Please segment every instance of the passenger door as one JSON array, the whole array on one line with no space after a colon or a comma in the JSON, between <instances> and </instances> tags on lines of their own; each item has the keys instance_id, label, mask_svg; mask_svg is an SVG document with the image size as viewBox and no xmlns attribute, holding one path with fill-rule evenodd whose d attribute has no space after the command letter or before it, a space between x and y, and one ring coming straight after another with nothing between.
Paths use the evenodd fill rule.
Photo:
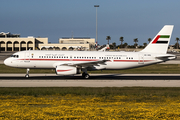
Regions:
<instances>
[{"instance_id":1,"label":"passenger door","mask_svg":"<svg viewBox=\"0 0 180 120\"><path fill-rule=\"evenodd\" d=\"M143 54L139 54L139 59L138 64L144 64L144 55Z\"/></svg>"},{"instance_id":2,"label":"passenger door","mask_svg":"<svg viewBox=\"0 0 180 120\"><path fill-rule=\"evenodd\" d=\"M26 51L25 53L24 62L29 63L30 61L30 51Z\"/></svg>"}]
</instances>

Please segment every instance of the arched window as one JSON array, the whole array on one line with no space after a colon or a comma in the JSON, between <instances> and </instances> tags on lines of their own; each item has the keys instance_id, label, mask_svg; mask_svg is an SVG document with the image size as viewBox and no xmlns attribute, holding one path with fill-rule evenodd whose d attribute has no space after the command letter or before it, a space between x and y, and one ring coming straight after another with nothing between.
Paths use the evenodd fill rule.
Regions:
<instances>
[{"instance_id":1,"label":"arched window","mask_svg":"<svg viewBox=\"0 0 180 120\"><path fill-rule=\"evenodd\" d=\"M12 44L14 44L14 49L13 47L14 51L19 51L19 43L20 42L16 41Z\"/></svg>"},{"instance_id":2,"label":"arched window","mask_svg":"<svg viewBox=\"0 0 180 120\"><path fill-rule=\"evenodd\" d=\"M20 44L20 51L26 50L26 42L24 41L23 40Z\"/></svg>"},{"instance_id":3,"label":"arched window","mask_svg":"<svg viewBox=\"0 0 180 120\"><path fill-rule=\"evenodd\" d=\"M67 48L65 47L63 47L62 50L67 50Z\"/></svg>"}]
</instances>

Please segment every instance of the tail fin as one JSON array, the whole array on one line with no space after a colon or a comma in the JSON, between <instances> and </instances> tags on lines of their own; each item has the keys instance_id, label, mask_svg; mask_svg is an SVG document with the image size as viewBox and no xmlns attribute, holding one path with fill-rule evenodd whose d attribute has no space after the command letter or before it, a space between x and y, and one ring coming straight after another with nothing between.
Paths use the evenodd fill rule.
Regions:
<instances>
[{"instance_id":1,"label":"tail fin","mask_svg":"<svg viewBox=\"0 0 180 120\"><path fill-rule=\"evenodd\" d=\"M172 25L165 25L160 31L148 45L149 46L145 46L147 47L140 52L143 52L158 53L167 53L167 51L170 40L173 29L174 26Z\"/></svg>"}]
</instances>

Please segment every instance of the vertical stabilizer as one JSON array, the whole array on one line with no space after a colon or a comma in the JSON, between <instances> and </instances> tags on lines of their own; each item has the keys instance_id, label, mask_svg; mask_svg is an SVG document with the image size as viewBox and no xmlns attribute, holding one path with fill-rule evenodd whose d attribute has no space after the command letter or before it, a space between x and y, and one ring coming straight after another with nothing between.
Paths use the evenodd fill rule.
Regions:
<instances>
[{"instance_id":1,"label":"vertical stabilizer","mask_svg":"<svg viewBox=\"0 0 180 120\"><path fill-rule=\"evenodd\" d=\"M158 53L167 53L167 51L170 40L173 29L174 26L172 25L165 25L160 31L154 38L146 47L147 48L145 48L141 51L139 52L143 52Z\"/></svg>"}]
</instances>

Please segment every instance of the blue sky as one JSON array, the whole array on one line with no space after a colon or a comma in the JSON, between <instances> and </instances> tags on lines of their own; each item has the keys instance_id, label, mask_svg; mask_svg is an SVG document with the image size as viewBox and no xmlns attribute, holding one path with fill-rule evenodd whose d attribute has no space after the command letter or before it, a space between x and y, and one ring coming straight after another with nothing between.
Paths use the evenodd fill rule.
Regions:
<instances>
[{"instance_id":1,"label":"blue sky","mask_svg":"<svg viewBox=\"0 0 180 120\"><path fill-rule=\"evenodd\" d=\"M180 7L180 0L174 0L173 1L167 0L103 0L39 0L1 0L0 9L0 16L1 14L0 23L0 32L8 32L20 34L22 38L23 37L31 36L38 37L48 37L50 43L57 43L59 38L64 37L71 37L73 32L73 37L87 37L96 38L96 8L93 6L97 4L101 6L98 9L98 43L101 45L107 43L106 36L111 36L110 43L115 42L120 45L119 37L124 36L124 41L131 45L134 44L133 39L138 38L138 44L141 45L146 42L148 44L148 38L154 38L154 37L164 25L174 25L174 28L170 44L175 44L176 37L180 37L180 13L179 15Z\"/></svg>"}]
</instances>

